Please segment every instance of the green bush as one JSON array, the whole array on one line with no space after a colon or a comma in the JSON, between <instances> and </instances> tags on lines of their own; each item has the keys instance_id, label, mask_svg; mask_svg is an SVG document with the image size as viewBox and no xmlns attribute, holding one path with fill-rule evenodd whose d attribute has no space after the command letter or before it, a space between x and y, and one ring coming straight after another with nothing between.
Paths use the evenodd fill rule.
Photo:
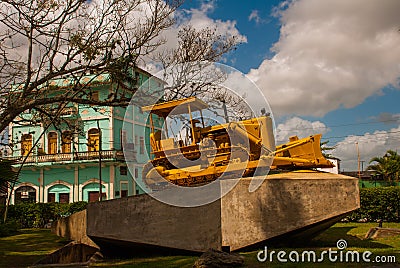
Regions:
<instances>
[{"instance_id":1,"label":"green bush","mask_svg":"<svg viewBox=\"0 0 400 268\"><path fill-rule=\"evenodd\" d=\"M8 219L13 220L18 223L21 228L43 228L48 223L63 217L66 217L74 213L85 209L88 202L76 202L68 204L54 203L22 203L15 205L9 207Z\"/></svg>"},{"instance_id":2,"label":"green bush","mask_svg":"<svg viewBox=\"0 0 400 268\"><path fill-rule=\"evenodd\" d=\"M0 237L4 237L13 235L17 233L18 233L18 224L14 221L9 221L6 223L0 223Z\"/></svg>"},{"instance_id":3,"label":"green bush","mask_svg":"<svg viewBox=\"0 0 400 268\"><path fill-rule=\"evenodd\" d=\"M348 218L351 221L374 221L381 220L389 222L400 222L399 211L400 213L400 187L378 187L374 188L364 188L360 189L360 208L351 214Z\"/></svg>"},{"instance_id":4,"label":"green bush","mask_svg":"<svg viewBox=\"0 0 400 268\"><path fill-rule=\"evenodd\" d=\"M86 207L88 203L84 201L78 201L80 202L71 203L69 207L68 213L71 214L75 213L76 212L82 211L82 210L86 209Z\"/></svg>"}]
</instances>

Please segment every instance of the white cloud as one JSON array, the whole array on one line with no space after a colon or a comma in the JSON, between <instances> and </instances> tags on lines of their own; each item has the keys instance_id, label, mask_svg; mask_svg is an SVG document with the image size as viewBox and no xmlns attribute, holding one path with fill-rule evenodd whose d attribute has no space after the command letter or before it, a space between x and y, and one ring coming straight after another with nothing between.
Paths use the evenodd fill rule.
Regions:
<instances>
[{"instance_id":1,"label":"white cloud","mask_svg":"<svg viewBox=\"0 0 400 268\"><path fill-rule=\"evenodd\" d=\"M372 117L372 119L377 121L380 122L387 124L392 124L399 121L400 119L400 114L395 114L384 112L382 113L381 113L377 116L376 117Z\"/></svg>"},{"instance_id":2,"label":"white cloud","mask_svg":"<svg viewBox=\"0 0 400 268\"><path fill-rule=\"evenodd\" d=\"M257 10L253 10L249 16L248 19L250 21L254 20L257 23L255 24L259 24L261 20L260 16L259 15L259 11Z\"/></svg>"},{"instance_id":3,"label":"white cloud","mask_svg":"<svg viewBox=\"0 0 400 268\"><path fill-rule=\"evenodd\" d=\"M202 2L200 7L199 10L204 13L209 13L214 11L215 9L215 1L211 0L212 1L206 1Z\"/></svg>"},{"instance_id":4,"label":"white cloud","mask_svg":"<svg viewBox=\"0 0 400 268\"><path fill-rule=\"evenodd\" d=\"M218 34L229 36L237 36L239 42L246 42L247 38L239 32L239 31L236 27L236 21L228 20L224 21L219 19L215 20L209 17L208 14L214 10L214 6L213 2L206 2L208 3L203 3L199 9L194 9L186 10L182 12L177 14L179 20L179 24L177 28L183 25L191 25L197 29L211 28L215 28Z\"/></svg>"},{"instance_id":5,"label":"white cloud","mask_svg":"<svg viewBox=\"0 0 400 268\"><path fill-rule=\"evenodd\" d=\"M248 17L249 22L250 21L254 21L257 25L264 24L269 22L269 20L265 19L260 16L260 14L259 10L252 10L252 11Z\"/></svg>"},{"instance_id":6,"label":"white cloud","mask_svg":"<svg viewBox=\"0 0 400 268\"><path fill-rule=\"evenodd\" d=\"M383 156L389 149L393 150L397 150L400 146L400 125L396 128L391 129L388 131L376 131L373 133L366 133L361 136L351 136L347 137L342 141L336 144L336 148L330 153L341 160L341 169L348 171L352 171L357 170L358 166L357 159L357 148L356 144L358 141L358 145L360 154L360 160L364 161L364 169L369 165L369 161L374 157L379 156Z\"/></svg>"},{"instance_id":7,"label":"white cloud","mask_svg":"<svg viewBox=\"0 0 400 268\"><path fill-rule=\"evenodd\" d=\"M249 75L262 89L272 106L274 114L279 115L289 114L322 116L328 112L341 107L353 107L361 103L369 96L379 93L384 86L389 85L398 86L400 71L400 18L398 12L400 8L400 1L396 0L368 1L362 0L298 0L289 2L287 8L280 11L280 17L282 24L279 41L271 49L276 53L274 57L266 60L256 69L251 70Z\"/></svg>"},{"instance_id":8,"label":"white cloud","mask_svg":"<svg viewBox=\"0 0 400 268\"><path fill-rule=\"evenodd\" d=\"M202 3L198 9L193 8L189 10L178 10L174 12L170 16L176 19L177 23L168 29L160 33L157 40L152 40L155 42L161 39L165 39L166 43L156 51L172 49L177 47L178 41L178 32L181 27L185 25L190 25L199 30L206 28L216 29L217 34L224 36L237 36L237 42L247 42L246 37L240 33L236 26L236 21L228 20L215 20L207 16L214 11L215 6L214 1L208 1ZM92 25L87 23L87 14L92 15L91 19L93 23L96 19L100 20L99 14L104 9L108 8L110 5L117 9L119 5L114 5L104 0L92 0L83 5L84 8L78 10L76 14L86 14L78 17L78 19L69 21L66 26L77 31L78 25ZM156 1L151 0L139 3L126 20L127 28L131 28L130 34L134 35L141 30L137 25L145 24L147 19L152 17L155 9ZM14 58L24 62L27 56L27 40L20 35L16 35L12 40L17 47L12 54ZM157 67L149 57L145 57L144 61L139 63L144 68L152 72L157 71ZM105 27L114 28L113 16L111 14L106 17ZM7 13L13 13L14 9L7 4L0 3L0 7ZM0 22L0 33L6 35L8 28L5 24ZM62 10L61 8L54 14L50 11L47 17L57 17ZM42 56L39 52L39 47L33 53ZM61 64L64 60L64 56L60 56L59 61ZM44 44L49 42L44 36L42 42ZM163 6L168 12L170 8Z\"/></svg>"},{"instance_id":9,"label":"white cloud","mask_svg":"<svg viewBox=\"0 0 400 268\"><path fill-rule=\"evenodd\" d=\"M327 126L323 123L319 121L310 121L297 117L293 117L280 124L276 128L276 140L277 144L288 142L290 136L296 135L300 138L306 137L310 135L321 133L321 134L325 134L329 130Z\"/></svg>"},{"instance_id":10,"label":"white cloud","mask_svg":"<svg viewBox=\"0 0 400 268\"><path fill-rule=\"evenodd\" d=\"M196 29L199 30L207 28L216 29L216 34L223 36L237 36L237 43L247 42L246 36L242 35L236 27L236 21L228 20L224 21L218 19L216 20L209 17L209 13L213 12L215 8L214 1L209 1L207 2L203 2L198 10L194 8L187 10L179 10L174 13L175 19L177 20L177 24L160 34L160 38L162 38L167 42L163 46L159 48L156 52L158 52L170 49L176 48L178 44L178 33L181 28L186 25L190 25ZM146 66L141 66L151 72L159 71L158 67L150 62L146 62Z\"/></svg>"}]
</instances>

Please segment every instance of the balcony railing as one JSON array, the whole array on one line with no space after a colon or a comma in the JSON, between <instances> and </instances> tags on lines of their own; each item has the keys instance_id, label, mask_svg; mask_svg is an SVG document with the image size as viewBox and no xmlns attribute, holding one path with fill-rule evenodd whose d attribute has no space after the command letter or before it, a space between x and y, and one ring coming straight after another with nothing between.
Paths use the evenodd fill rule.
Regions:
<instances>
[{"instance_id":1,"label":"balcony railing","mask_svg":"<svg viewBox=\"0 0 400 268\"><path fill-rule=\"evenodd\" d=\"M71 162L78 161L99 160L99 151L94 151L90 152L86 151L86 152L62 153L53 154L37 155L28 156L24 163L35 163L56 162ZM111 160L124 161L124 155L122 150L101 150L101 160ZM26 156L9 156L5 159L15 160L17 164L21 164ZM134 153L129 155L130 160L136 161L136 158L134 156L137 154L133 152Z\"/></svg>"}]
</instances>

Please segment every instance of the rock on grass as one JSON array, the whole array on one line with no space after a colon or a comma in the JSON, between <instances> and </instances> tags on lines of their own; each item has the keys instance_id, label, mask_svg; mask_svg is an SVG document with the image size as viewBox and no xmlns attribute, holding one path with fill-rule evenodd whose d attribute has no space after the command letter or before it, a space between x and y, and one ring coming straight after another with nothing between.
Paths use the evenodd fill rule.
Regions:
<instances>
[{"instance_id":1,"label":"rock on grass","mask_svg":"<svg viewBox=\"0 0 400 268\"><path fill-rule=\"evenodd\" d=\"M212 249L208 250L208 251L201 255L199 259L194 263L193 268L219 268L242 267L244 263L244 257L239 255L240 254L232 254Z\"/></svg>"}]
</instances>

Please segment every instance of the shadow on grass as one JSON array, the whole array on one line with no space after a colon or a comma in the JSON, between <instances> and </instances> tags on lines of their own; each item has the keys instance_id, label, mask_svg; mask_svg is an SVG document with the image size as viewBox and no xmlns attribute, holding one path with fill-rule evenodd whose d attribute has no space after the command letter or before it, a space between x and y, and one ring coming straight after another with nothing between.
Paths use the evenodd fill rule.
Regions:
<instances>
[{"instance_id":1,"label":"shadow on grass","mask_svg":"<svg viewBox=\"0 0 400 268\"><path fill-rule=\"evenodd\" d=\"M365 235L370 227L375 227L375 224L352 223L346 224L339 223L319 235L313 239L301 241L296 241L295 245L280 246L276 247L271 245L266 242L265 244L268 248L268 252L275 251L275 252L282 251L287 253L293 251L301 252L311 250L315 251L319 257L321 252L330 248L333 250L337 250L337 240L344 239L347 243L347 250L358 251L358 252L371 251L374 256L395 256L397 260L400 259L399 249L396 245L398 238L396 237L391 237L384 240L379 239L375 240L371 239L364 239ZM275 257L273 262L266 262L262 263L257 260L257 255L260 250L264 250L264 248L258 248L260 249L249 252L244 252L240 253L245 257L245 267L269 267L273 268L278 267L294 267L298 268L313 267L352 267L375 267L379 266L378 264L372 265L369 263L357 262L349 263L331 263L326 257L322 263L313 263L307 262L301 263L297 262L289 263L291 262L282 263L278 262ZM400 267L397 262L396 264L385 264L389 267Z\"/></svg>"},{"instance_id":2,"label":"shadow on grass","mask_svg":"<svg viewBox=\"0 0 400 268\"><path fill-rule=\"evenodd\" d=\"M378 249L391 248L389 245L383 244L371 239L362 239L355 235L349 234L350 230L357 228L356 226L340 227L333 226L329 229L315 238L309 241L306 241L304 244L305 247L323 247L336 248L336 244L338 240L343 239L347 241L347 247Z\"/></svg>"},{"instance_id":3,"label":"shadow on grass","mask_svg":"<svg viewBox=\"0 0 400 268\"><path fill-rule=\"evenodd\" d=\"M25 229L14 235L0 238L0 267L26 267L34 263L48 254L56 250L65 245L68 241L53 234L47 229Z\"/></svg>"},{"instance_id":4,"label":"shadow on grass","mask_svg":"<svg viewBox=\"0 0 400 268\"><path fill-rule=\"evenodd\" d=\"M99 263L93 264L93 266L108 267L178 267L191 267L200 254L195 252L179 250L175 249L148 245L147 244L133 243L115 240L96 238L96 242L100 247L105 258L105 260Z\"/></svg>"},{"instance_id":5,"label":"shadow on grass","mask_svg":"<svg viewBox=\"0 0 400 268\"><path fill-rule=\"evenodd\" d=\"M96 267L131 267L135 268L136 267L141 268L152 267L158 267L162 268L166 267L173 268L187 268L192 267L197 257L183 256L179 256L149 257L142 258L120 259L108 259L101 262L90 265Z\"/></svg>"}]
</instances>

